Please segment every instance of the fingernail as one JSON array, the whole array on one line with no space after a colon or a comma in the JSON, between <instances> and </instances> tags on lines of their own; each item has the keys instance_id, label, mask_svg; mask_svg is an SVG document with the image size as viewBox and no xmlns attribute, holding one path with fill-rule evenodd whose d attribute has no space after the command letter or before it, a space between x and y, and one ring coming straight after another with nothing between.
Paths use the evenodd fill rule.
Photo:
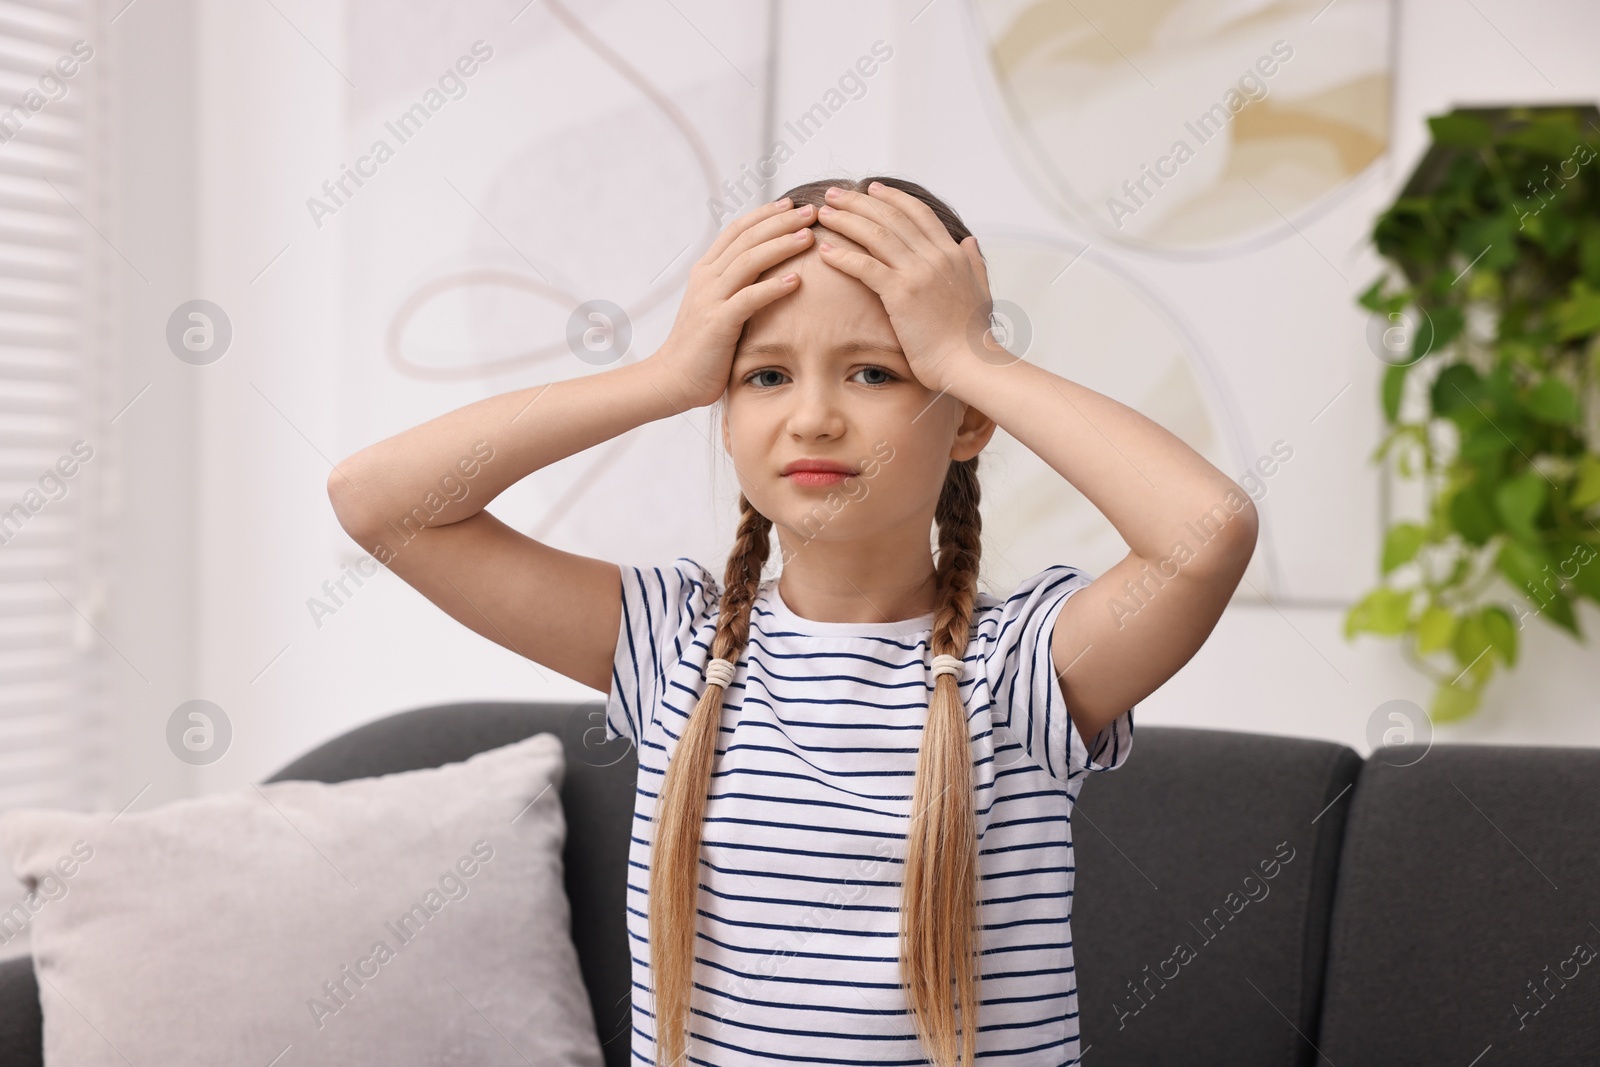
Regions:
<instances>
[{"instance_id":1,"label":"fingernail","mask_svg":"<svg viewBox=\"0 0 1600 1067\"><path fill-rule=\"evenodd\" d=\"M800 217L809 217L809 216L813 210L813 206L809 204L805 204L798 208L797 212Z\"/></svg>"}]
</instances>

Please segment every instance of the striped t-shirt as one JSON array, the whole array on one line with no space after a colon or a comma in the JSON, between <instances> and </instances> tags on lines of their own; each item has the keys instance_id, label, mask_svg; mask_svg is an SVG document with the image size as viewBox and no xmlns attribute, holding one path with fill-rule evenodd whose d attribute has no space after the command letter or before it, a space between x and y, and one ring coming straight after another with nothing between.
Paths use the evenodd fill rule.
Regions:
<instances>
[{"instance_id":1,"label":"striped t-shirt","mask_svg":"<svg viewBox=\"0 0 1600 1067\"><path fill-rule=\"evenodd\" d=\"M718 747L705 814L688 1053L693 1064L733 1067L772 1063L904 1065L927 1064L899 978L899 909L907 831L920 737L932 688L931 613L905 621L869 624L807 621L789 610L768 578L752 606L749 641L724 697ZM960 688L969 719L981 871L978 1054L983 1062L1018 1067L1062 1067L1079 1059L1079 1018L1070 921L1075 876L1070 817L1086 772L1119 768L1130 754L1134 726L1131 707L1085 746L1069 716L1050 656L1050 632L1065 600L1093 578L1059 564L1023 581L1007 600L979 590ZM681 556L666 567L621 566L623 609L606 713L606 734L635 742L639 767L628 876L626 919L632 956L634 1060L656 1064L647 918L653 818L665 770L700 694L720 607L719 580L697 562Z\"/></svg>"}]
</instances>

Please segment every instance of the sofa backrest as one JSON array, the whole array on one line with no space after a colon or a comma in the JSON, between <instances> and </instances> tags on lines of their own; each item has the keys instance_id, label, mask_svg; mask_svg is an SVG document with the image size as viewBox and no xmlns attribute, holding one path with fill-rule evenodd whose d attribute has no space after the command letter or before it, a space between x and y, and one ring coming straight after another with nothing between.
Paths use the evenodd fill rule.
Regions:
<instances>
[{"instance_id":1,"label":"sofa backrest","mask_svg":"<svg viewBox=\"0 0 1600 1067\"><path fill-rule=\"evenodd\" d=\"M1130 762L1115 771L1088 775L1072 820L1077 867L1072 926L1084 1060L1108 1065L1228 1067L1246 1063L1312 1065L1334 879L1361 758L1347 746L1328 742L1221 730L1139 726Z\"/></svg>"},{"instance_id":2,"label":"sofa backrest","mask_svg":"<svg viewBox=\"0 0 1600 1067\"><path fill-rule=\"evenodd\" d=\"M1077 855L1073 931L1084 1058L1113 1067L1263 1063L1292 1065L1528 1062L1563 1067L1600 1062L1600 749L1439 745L1409 767L1380 751L1363 764L1353 749L1326 742L1217 730L1143 726L1138 729L1139 758L1084 783L1072 822ZM441 765L545 731L561 737L568 761L561 797L568 830L565 873L576 946L609 1067L631 1063L631 970L624 912L637 759L629 742L605 742L602 701L566 703L482 702L423 707L357 727L299 758L268 779L340 781ZM0 1061L28 1065L40 1063L37 989L27 957L0 965Z\"/></svg>"},{"instance_id":3,"label":"sofa backrest","mask_svg":"<svg viewBox=\"0 0 1600 1067\"><path fill-rule=\"evenodd\" d=\"M1084 1058L1116 1067L1342 1063L1471 1063L1483 1053L1559 1067L1600 1062L1600 749L1440 745L1406 768L1381 750L1364 763L1354 750L1336 743L1222 730L1143 726L1129 765L1085 781L1073 819L1077 860L1073 928ZM568 759L561 801L567 818L566 877L576 945L609 1067L631 1062L631 970L624 914L637 760L629 742L604 742L602 701L576 703L488 702L433 706L388 716L332 740L272 776L335 781L440 765L544 731L562 737Z\"/></svg>"},{"instance_id":4,"label":"sofa backrest","mask_svg":"<svg viewBox=\"0 0 1600 1067\"><path fill-rule=\"evenodd\" d=\"M1596 748L1438 744L1408 767L1377 753L1369 759L1353 802L1333 911L1320 1049L1332 1063L1373 1065L1527 1063L1559 1067L1600 1064L1600 749Z\"/></svg>"}]
</instances>

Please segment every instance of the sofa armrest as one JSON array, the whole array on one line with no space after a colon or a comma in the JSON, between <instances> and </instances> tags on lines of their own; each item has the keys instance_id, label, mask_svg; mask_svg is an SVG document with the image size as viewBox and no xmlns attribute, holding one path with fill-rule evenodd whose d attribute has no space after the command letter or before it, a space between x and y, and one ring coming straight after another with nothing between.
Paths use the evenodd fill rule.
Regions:
<instances>
[{"instance_id":1,"label":"sofa armrest","mask_svg":"<svg viewBox=\"0 0 1600 1067\"><path fill-rule=\"evenodd\" d=\"M42 1067L42 1021L37 984L30 955L24 955L0 962L0 1062L10 1067Z\"/></svg>"}]
</instances>

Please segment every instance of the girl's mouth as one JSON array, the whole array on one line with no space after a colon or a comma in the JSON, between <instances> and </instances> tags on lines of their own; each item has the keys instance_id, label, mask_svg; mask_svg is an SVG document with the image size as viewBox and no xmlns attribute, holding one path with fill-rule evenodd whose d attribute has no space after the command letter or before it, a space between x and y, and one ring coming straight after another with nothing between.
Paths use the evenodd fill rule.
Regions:
<instances>
[{"instance_id":1,"label":"girl's mouth","mask_svg":"<svg viewBox=\"0 0 1600 1067\"><path fill-rule=\"evenodd\" d=\"M795 471L785 476L789 481L802 486L813 487L832 486L840 483L851 476L843 472L829 471Z\"/></svg>"}]
</instances>

